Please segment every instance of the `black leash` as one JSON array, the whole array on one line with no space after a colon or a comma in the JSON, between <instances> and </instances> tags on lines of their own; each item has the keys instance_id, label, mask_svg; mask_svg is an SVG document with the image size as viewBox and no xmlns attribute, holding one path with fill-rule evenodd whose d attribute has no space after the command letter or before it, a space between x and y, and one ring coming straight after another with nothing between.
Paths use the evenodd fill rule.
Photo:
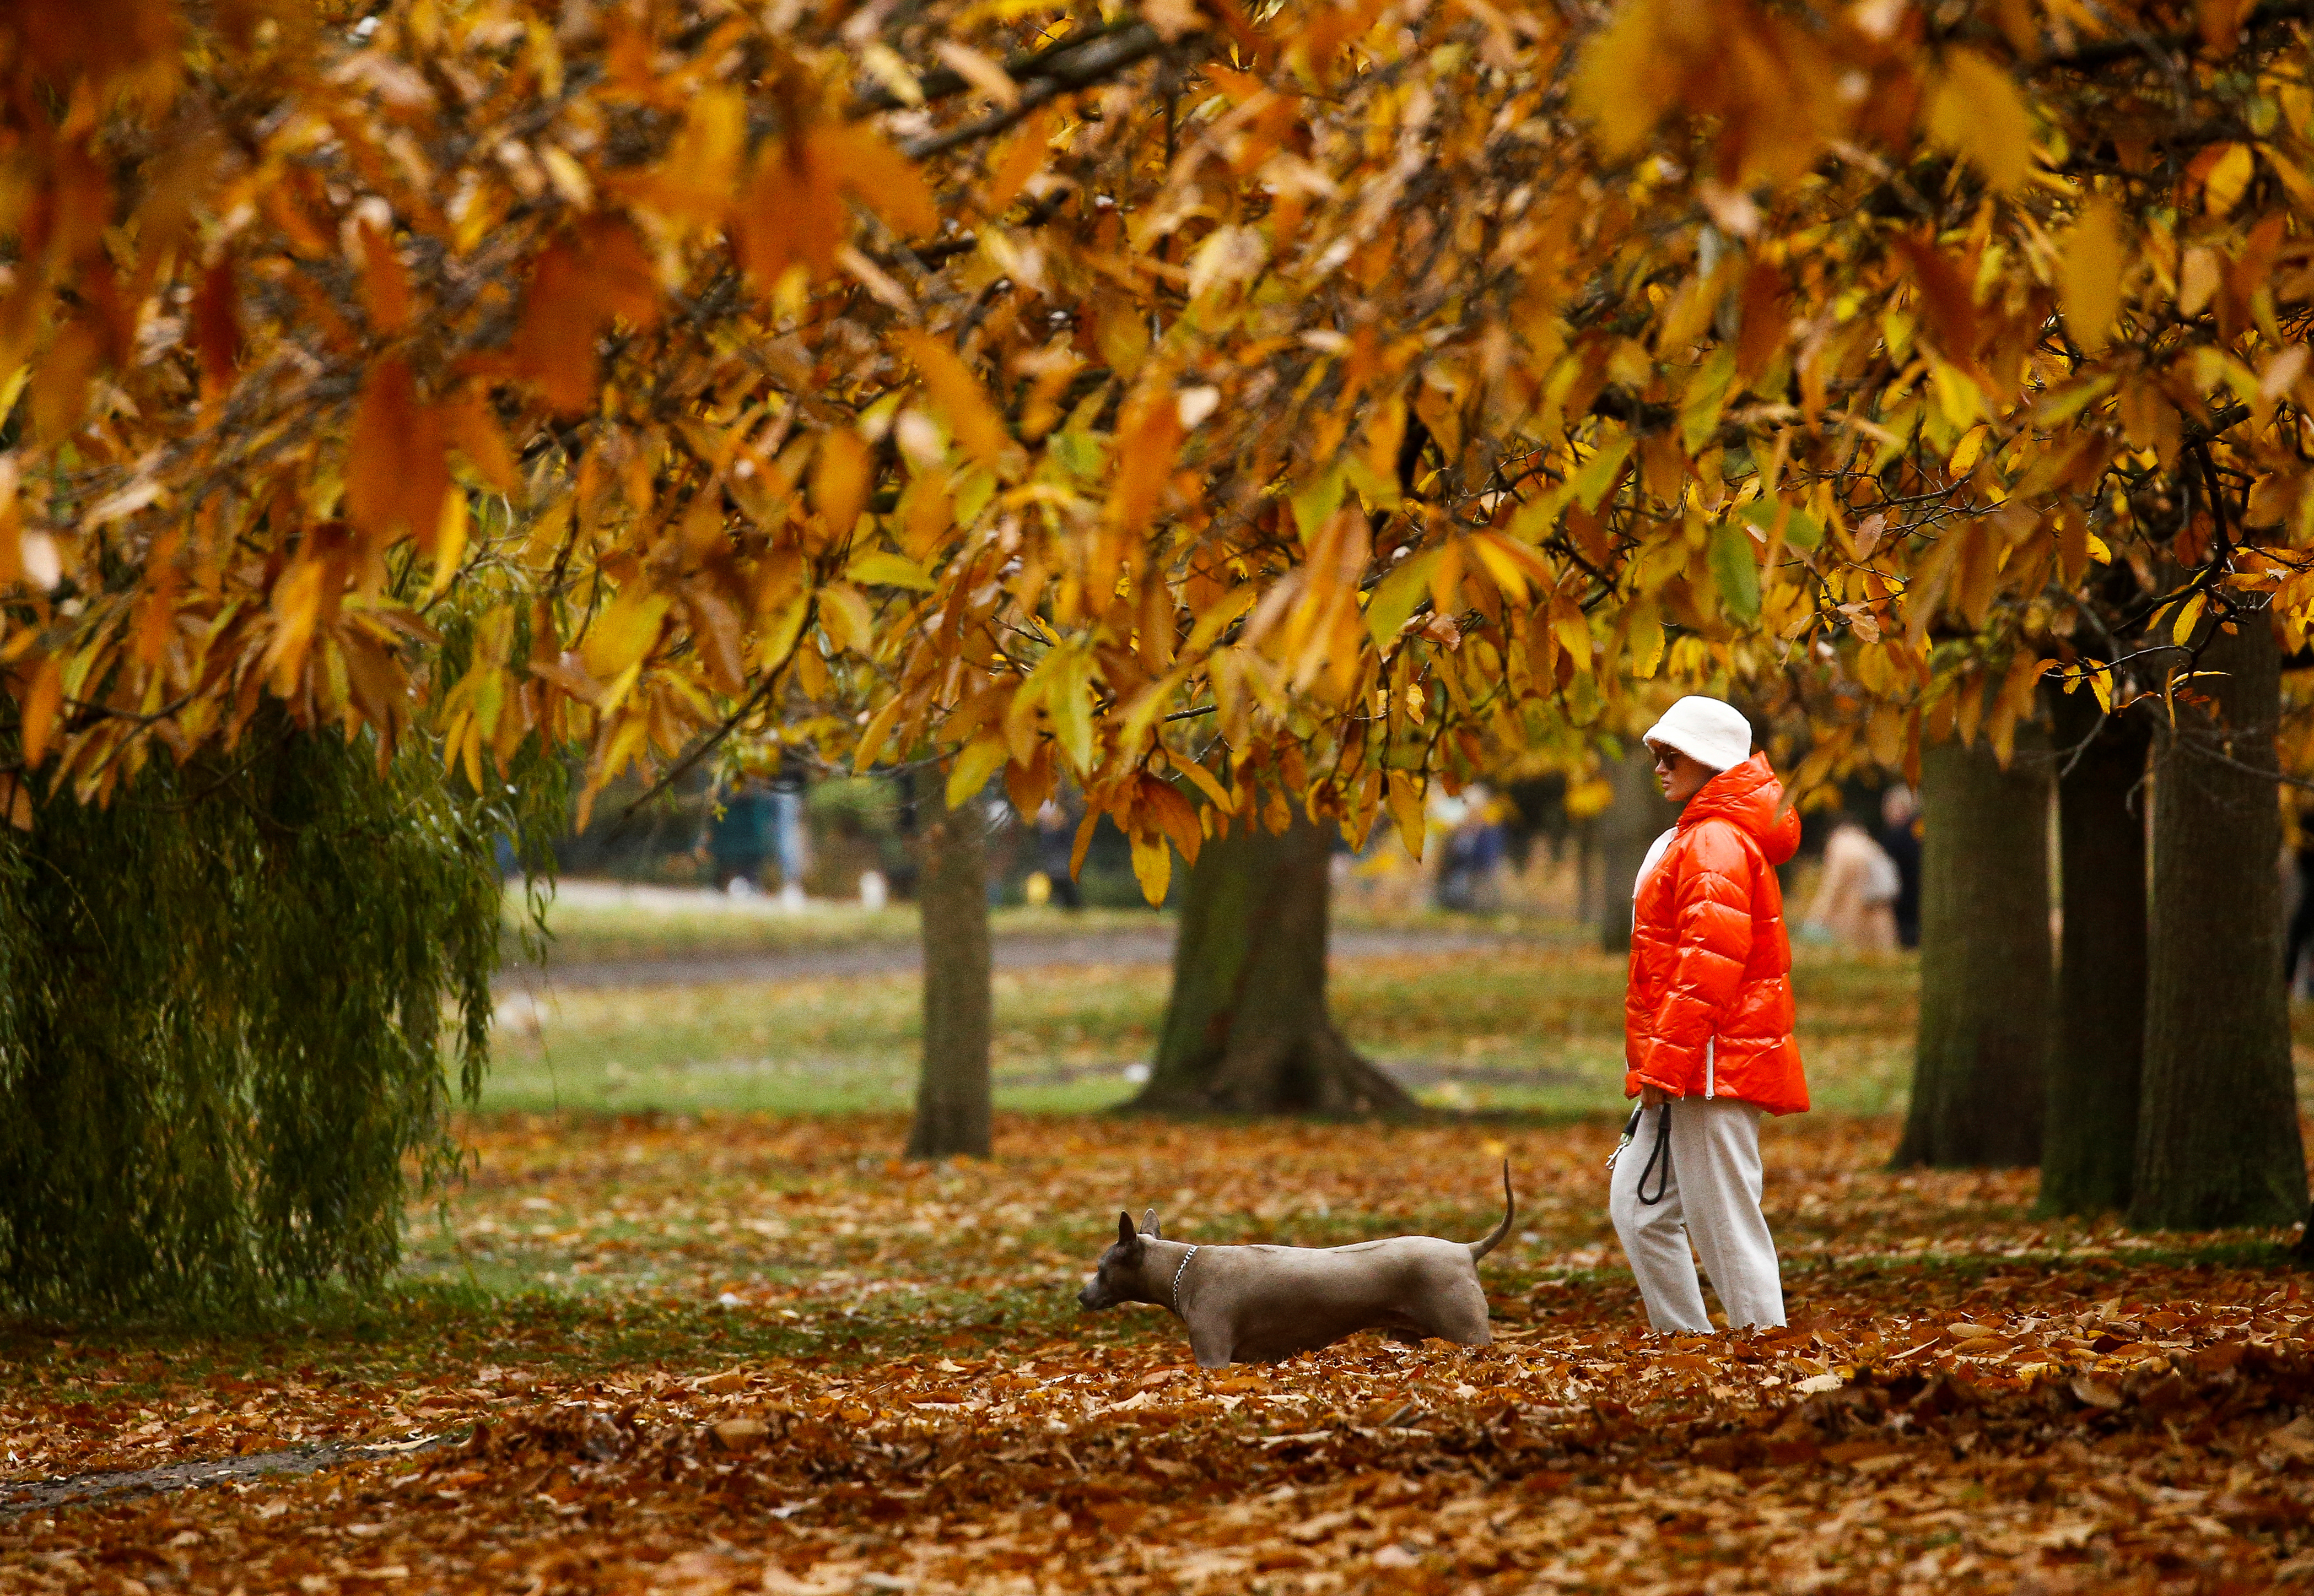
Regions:
<instances>
[{"instance_id":1,"label":"black leash","mask_svg":"<svg viewBox=\"0 0 2314 1596\"><path fill-rule=\"evenodd\" d=\"M1656 1205L1666 1198L1672 1170L1669 1151L1669 1101L1660 1105L1658 1134L1639 1177L1635 1196L1643 1205ZM1634 1108L1614 1155L1609 1160L1610 1167L1635 1137L1644 1111L1643 1106ZM1661 1174L1655 1196L1647 1195L1645 1190L1647 1179L1656 1172L1659 1160L1661 1163Z\"/></svg>"}]
</instances>

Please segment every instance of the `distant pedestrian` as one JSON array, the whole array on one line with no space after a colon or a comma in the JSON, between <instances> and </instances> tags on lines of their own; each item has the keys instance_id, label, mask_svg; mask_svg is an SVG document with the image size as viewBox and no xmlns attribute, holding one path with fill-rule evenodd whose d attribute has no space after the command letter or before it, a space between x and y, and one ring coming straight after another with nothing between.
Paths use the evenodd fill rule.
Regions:
<instances>
[{"instance_id":1,"label":"distant pedestrian","mask_svg":"<svg viewBox=\"0 0 2314 1596\"><path fill-rule=\"evenodd\" d=\"M1882 826L1878 842L1897 869L1900 887L1892 905L1898 944L1906 949L1919 946L1921 847L1918 803L1910 787L1898 782L1882 794Z\"/></svg>"},{"instance_id":2,"label":"distant pedestrian","mask_svg":"<svg viewBox=\"0 0 2314 1596\"><path fill-rule=\"evenodd\" d=\"M782 875L780 899L783 908L802 909L806 901L805 877L809 860L805 824L805 773L802 763L792 752L783 752L770 784L769 814L772 848Z\"/></svg>"},{"instance_id":3,"label":"distant pedestrian","mask_svg":"<svg viewBox=\"0 0 2314 1596\"><path fill-rule=\"evenodd\" d=\"M1504 820L1508 807L1481 787L1474 787L1460 799L1462 812L1448 833L1434 896L1438 908L1464 913L1491 911L1498 899L1497 878L1507 854L1507 833Z\"/></svg>"},{"instance_id":4,"label":"distant pedestrian","mask_svg":"<svg viewBox=\"0 0 2314 1596\"><path fill-rule=\"evenodd\" d=\"M748 896L759 889L762 874L771 854L769 830L771 806L769 795L762 782L743 776L723 791L710 814L707 842L718 888L734 896Z\"/></svg>"},{"instance_id":5,"label":"distant pedestrian","mask_svg":"<svg viewBox=\"0 0 2314 1596\"><path fill-rule=\"evenodd\" d=\"M1790 960L1776 869L1795 853L1800 829L1763 754L1752 754L1750 724L1730 704L1695 695L1680 700L1646 736L1665 797L1683 807L1676 825L1656 841L1636 881L1627 1001L1627 1094L1641 1099L1612 1165L1610 1211L1656 1331L1702 1332L1711 1329L1690 1248L1700 1257L1732 1327L1785 1322L1775 1245L1761 1210L1760 1116L1806 1110L1809 1101L1794 1031Z\"/></svg>"},{"instance_id":6,"label":"distant pedestrian","mask_svg":"<svg viewBox=\"0 0 2314 1596\"><path fill-rule=\"evenodd\" d=\"M1082 901L1079 885L1070 869L1077 819L1058 798L1049 798L1042 805L1034 818L1037 857L1040 872L1046 878L1050 901L1071 912L1082 908Z\"/></svg>"},{"instance_id":7,"label":"distant pedestrian","mask_svg":"<svg viewBox=\"0 0 2314 1596\"><path fill-rule=\"evenodd\" d=\"M1886 952L1897 947L1897 923L1894 907L1903 887L1898 866L1860 823L1843 816L1826 841L1819 887L1802 924L1803 940L1827 943L1850 951Z\"/></svg>"}]
</instances>

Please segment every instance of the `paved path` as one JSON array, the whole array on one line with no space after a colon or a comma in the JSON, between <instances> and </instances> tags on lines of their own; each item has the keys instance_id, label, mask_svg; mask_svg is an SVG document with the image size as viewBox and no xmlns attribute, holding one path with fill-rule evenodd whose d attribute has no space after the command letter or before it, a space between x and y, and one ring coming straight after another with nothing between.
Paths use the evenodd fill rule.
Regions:
<instances>
[{"instance_id":1,"label":"paved path","mask_svg":"<svg viewBox=\"0 0 2314 1596\"><path fill-rule=\"evenodd\" d=\"M139 1497L264 1477L293 1477L311 1473L346 1460L429 1451L450 1442L452 1436L420 1437L409 1442L367 1446L329 1442L234 1457L188 1459L135 1469L100 1470L42 1479L0 1482L0 1523L35 1512L111 1498Z\"/></svg>"},{"instance_id":2,"label":"paved path","mask_svg":"<svg viewBox=\"0 0 2314 1596\"><path fill-rule=\"evenodd\" d=\"M922 967L922 946L912 940L871 942L758 953L511 966L500 974L499 986L528 991L549 986L568 989L778 982L843 976L914 973ZM1164 964L1172 958L1174 937L1171 926L1161 923L1146 930L1100 931L1079 936L1047 935L999 936L992 945L993 964L1003 969ZM1524 939L1497 934L1337 929L1329 940L1330 961L1378 957L1465 955L1527 946Z\"/></svg>"}]
</instances>

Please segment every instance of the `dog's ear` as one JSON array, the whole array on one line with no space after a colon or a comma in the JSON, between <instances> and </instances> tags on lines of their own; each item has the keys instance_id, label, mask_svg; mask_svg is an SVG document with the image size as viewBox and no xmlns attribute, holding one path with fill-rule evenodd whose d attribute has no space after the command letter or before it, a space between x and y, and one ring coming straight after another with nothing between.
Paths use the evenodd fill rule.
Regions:
<instances>
[{"instance_id":1,"label":"dog's ear","mask_svg":"<svg viewBox=\"0 0 2314 1596\"><path fill-rule=\"evenodd\" d=\"M1134 1227L1129 1212L1120 1211L1117 1235L1117 1244L1129 1251L1137 1248L1140 1239Z\"/></svg>"},{"instance_id":2,"label":"dog's ear","mask_svg":"<svg viewBox=\"0 0 2314 1596\"><path fill-rule=\"evenodd\" d=\"M1161 1232L1157 1212L1153 1206L1145 1210L1141 1227L1142 1234L1150 1238L1161 1239Z\"/></svg>"}]
</instances>

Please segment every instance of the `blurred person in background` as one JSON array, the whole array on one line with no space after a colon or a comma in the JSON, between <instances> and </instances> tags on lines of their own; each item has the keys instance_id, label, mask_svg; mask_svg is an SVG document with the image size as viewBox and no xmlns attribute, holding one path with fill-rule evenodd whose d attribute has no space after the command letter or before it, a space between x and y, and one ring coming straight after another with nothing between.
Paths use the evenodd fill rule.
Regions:
<instances>
[{"instance_id":1,"label":"blurred person in background","mask_svg":"<svg viewBox=\"0 0 2314 1596\"><path fill-rule=\"evenodd\" d=\"M1890 787L1882 794L1882 826L1878 841L1881 848L1896 868L1900 886L1892 905L1897 943L1905 949L1918 948L1920 926L1921 860L1921 854L1918 804L1912 790L1902 782Z\"/></svg>"},{"instance_id":2,"label":"blurred person in background","mask_svg":"<svg viewBox=\"0 0 2314 1596\"><path fill-rule=\"evenodd\" d=\"M1437 907L1458 912L1481 912L1494 908L1498 898L1497 877L1507 854L1506 805L1481 786L1473 786L1462 798L1459 816L1452 820L1434 893Z\"/></svg>"},{"instance_id":3,"label":"blurred person in background","mask_svg":"<svg viewBox=\"0 0 2314 1596\"><path fill-rule=\"evenodd\" d=\"M1047 900L1068 911L1081 909L1082 902L1080 886L1069 869L1078 820L1057 798L1046 800L1034 817L1036 852L1038 868L1031 880L1029 894L1033 904ZM1045 883L1044 896L1040 901L1033 882L1040 876Z\"/></svg>"},{"instance_id":4,"label":"blurred person in background","mask_svg":"<svg viewBox=\"0 0 2314 1596\"><path fill-rule=\"evenodd\" d=\"M762 874L771 856L772 801L768 787L758 779L743 776L735 778L709 812L707 844L718 888L735 897L751 896L760 890Z\"/></svg>"},{"instance_id":5,"label":"blurred person in background","mask_svg":"<svg viewBox=\"0 0 2314 1596\"><path fill-rule=\"evenodd\" d=\"M805 822L805 771L801 761L791 752L783 750L769 786L768 801L772 847L781 871L780 902L784 908L800 909L806 902L804 881L808 864L808 836Z\"/></svg>"},{"instance_id":6,"label":"blurred person in background","mask_svg":"<svg viewBox=\"0 0 2314 1596\"><path fill-rule=\"evenodd\" d=\"M1821 882L1800 930L1803 939L1854 951L1876 953L1892 951L1899 945L1896 906L1903 886L1898 864L1865 827L1852 817L1842 816L1825 842Z\"/></svg>"}]
</instances>

